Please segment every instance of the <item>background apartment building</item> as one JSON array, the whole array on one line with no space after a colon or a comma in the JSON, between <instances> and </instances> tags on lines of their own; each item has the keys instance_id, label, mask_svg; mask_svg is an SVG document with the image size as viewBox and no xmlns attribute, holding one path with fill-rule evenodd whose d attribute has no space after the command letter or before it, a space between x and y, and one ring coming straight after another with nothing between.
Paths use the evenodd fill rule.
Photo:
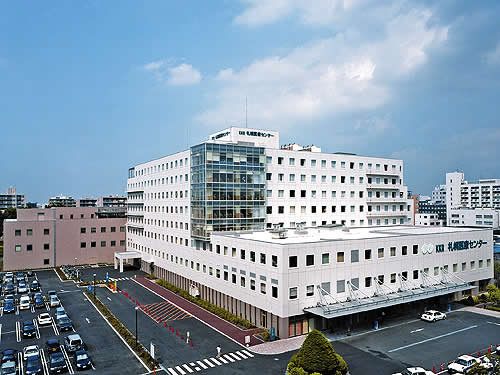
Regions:
<instances>
[{"instance_id":1,"label":"background apartment building","mask_svg":"<svg viewBox=\"0 0 500 375\"><path fill-rule=\"evenodd\" d=\"M9 208L13 207L14 208L24 208L26 205L26 200L25 195L19 194L16 193L16 189L14 188L8 188L6 192L6 194L0 194L0 210Z\"/></svg>"},{"instance_id":2,"label":"background apartment building","mask_svg":"<svg viewBox=\"0 0 500 375\"><path fill-rule=\"evenodd\" d=\"M82 207L58 207L46 209L25 209L17 211L17 219L6 220L4 224L4 270L47 268L67 264L81 264L112 263L114 252L126 250L126 224L125 209L122 209L121 217L117 217L115 211L108 213L109 208Z\"/></svg>"},{"instance_id":3,"label":"background apartment building","mask_svg":"<svg viewBox=\"0 0 500 375\"><path fill-rule=\"evenodd\" d=\"M62 196L56 196L49 199L49 204L48 202L47 208L56 207L76 207L76 200L71 197L64 196L60 195Z\"/></svg>"}]
</instances>

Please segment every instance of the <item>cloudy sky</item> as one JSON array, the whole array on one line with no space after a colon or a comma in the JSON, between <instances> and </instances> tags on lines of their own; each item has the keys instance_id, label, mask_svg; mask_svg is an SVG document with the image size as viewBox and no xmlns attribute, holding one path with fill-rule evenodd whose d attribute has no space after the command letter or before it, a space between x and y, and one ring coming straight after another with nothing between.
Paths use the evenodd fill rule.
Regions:
<instances>
[{"instance_id":1,"label":"cloudy sky","mask_svg":"<svg viewBox=\"0 0 500 375\"><path fill-rule=\"evenodd\" d=\"M435 184L443 183L446 171L462 169L469 180L500 177L500 1L262 0L164 1L58 1L46 2L13 1L3 4L0 16L0 124L1 130L0 191L13 185L31 201L46 202L51 195L64 194L75 197L125 193L127 167L178 151L204 140L209 133L233 125L244 125L246 97L248 102L248 127L281 131L281 143L319 144L325 152L344 152L404 159L406 183L412 191L428 195Z\"/></svg>"}]
</instances>

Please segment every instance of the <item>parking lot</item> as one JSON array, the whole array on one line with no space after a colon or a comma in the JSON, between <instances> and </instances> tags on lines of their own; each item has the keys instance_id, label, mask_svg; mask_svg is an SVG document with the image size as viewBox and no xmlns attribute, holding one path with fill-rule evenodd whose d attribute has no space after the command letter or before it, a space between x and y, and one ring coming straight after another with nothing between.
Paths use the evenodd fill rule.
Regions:
<instances>
[{"instance_id":1,"label":"parking lot","mask_svg":"<svg viewBox=\"0 0 500 375\"><path fill-rule=\"evenodd\" d=\"M91 374L140 374L146 372L144 368L120 339L92 306L73 282L61 282L54 271L38 271L30 280L35 278L40 281L42 295L46 297L49 290L56 291L61 304L67 315L71 319L73 327L61 333L55 319L56 308L46 303L41 307L36 309L32 306L28 309L21 311L17 305L14 312L6 313L0 308L0 348L2 352L9 349L13 349L17 351L19 375L24 375L26 363L22 356L23 349L28 346L37 345L40 349L39 353L42 364L42 374L49 375L49 359L46 344L48 340L55 339L59 341L62 354L69 374L74 374L77 369L73 353L69 352L64 345L64 340L67 336L75 333L79 334L84 343L92 364L90 368L81 372ZM35 335L31 337L23 337L22 331L24 322L33 322L35 326ZM39 326L37 317L42 313L49 313L51 323ZM17 299L21 296L15 293L13 298Z\"/></svg>"}]
</instances>

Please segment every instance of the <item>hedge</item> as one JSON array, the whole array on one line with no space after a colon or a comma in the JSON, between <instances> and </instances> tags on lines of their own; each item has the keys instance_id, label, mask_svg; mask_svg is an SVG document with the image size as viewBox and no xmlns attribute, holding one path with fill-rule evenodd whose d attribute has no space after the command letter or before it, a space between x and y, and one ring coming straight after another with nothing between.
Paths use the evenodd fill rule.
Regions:
<instances>
[{"instance_id":1,"label":"hedge","mask_svg":"<svg viewBox=\"0 0 500 375\"><path fill-rule=\"evenodd\" d=\"M69 279L68 278L65 273L64 273L60 267L55 267L55 270L57 274L58 274L61 279L61 280L65 281Z\"/></svg>"},{"instance_id":2,"label":"hedge","mask_svg":"<svg viewBox=\"0 0 500 375\"><path fill-rule=\"evenodd\" d=\"M246 328L256 328L251 322L232 313L205 300L191 296L188 292L166 281L161 279L157 279L156 283L161 286L179 295L183 298L209 311L223 319L236 325Z\"/></svg>"},{"instance_id":3,"label":"hedge","mask_svg":"<svg viewBox=\"0 0 500 375\"><path fill-rule=\"evenodd\" d=\"M136 338L111 312L96 296L94 300L94 295L85 291L84 293L93 301L96 306L105 317L108 321L116 330L120 335L127 343L146 364L152 370L157 367L158 363L154 360L144 346L138 341L136 345Z\"/></svg>"},{"instance_id":4,"label":"hedge","mask_svg":"<svg viewBox=\"0 0 500 375\"><path fill-rule=\"evenodd\" d=\"M500 307L494 306L486 306L486 309L494 311L496 311L500 312Z\"/></svg>"}]
</instances>

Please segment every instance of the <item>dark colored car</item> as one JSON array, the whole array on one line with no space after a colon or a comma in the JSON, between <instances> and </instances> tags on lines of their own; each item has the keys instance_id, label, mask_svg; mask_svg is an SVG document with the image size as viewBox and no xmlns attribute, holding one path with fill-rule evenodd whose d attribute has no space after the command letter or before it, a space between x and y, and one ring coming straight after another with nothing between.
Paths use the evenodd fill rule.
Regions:
<instances>
[{"instance_id":1,"label":"dark colored car","mask_svg":"<svg viewBox=\"0 0 500 375\"><path fill-rule=\"evenodd\" d=\"M2 352L1 363L7 362L10 361L14 361L16 364L17 362L17 351L14 349L7 349Z\"/></svg>"},{"instance_id":2,"label":"dark colored car","mask_svg":"<svg viewBox=\"0 0 500 375\"><path fill-rule=\"evenodd\" d=\"M14 285L11 283L6 283L4 287L4 290L5 294L10 294L14 293L15 289Z\"/></svg>"},{"instance_id":3,"label":"dark colored car","mask_svg":"<svg viewBox=\"0 0 500 375\"><path fill-rule=\"evenodd\" d=\"M49 370L51 374L61 373L67 371L67 366L64 358L62 353L60 352L57 352L49 354Z\"/></svg>"},{"instance_id":4,"label":"dark colored car","mask_svg":"<svg viewBox=\"0 0 500 375\"><path fill-rule=\"evenodd\" d=\"M25 374L28 375L37 375L42 373L41 362L39 356L29 356L25 366Z\"/></svg>"},{"instance_id":5,"label":"dark colored car","mask_svg":"<svg viewBox=\"0 0 500 375\"><path fill-rule=\"evenodd\" d=\"M35 299L34 304L35 308L41 308L45 307L45 304L43 298L40 296L36 296Z\"/></svg>"},{"instance_id":6,"label":"dark colored car","mask_svg":"<svg viewBox=\"0 0 500 375\"><path fill-rule=\"evenodd\" d=\"M10 313L15 311L14 302L9 300L5 302L4 307L4 313Z\"/></svg>"},{"instance_id":7,"label":"dark colored car","mask_svg":"<svg viewBox=\"0 0 500 375\"><path fill-rule=\"evenodd\" d=\"M38 291L40 290L40 286L37 280L33 280L30 287L31 291L36 292L34 291Z\"/></svg>"},{"instance_id":8,"label":"dark colored car","mask_svg":"<svg viewBox=\"0 0 500 375\"><path fill-rule=\"evenodd\" d=\"M48 293L49 298L51 296L53 296L51 295L57 296L57 292L54 290L49 290Z\"/></svg>"},{"instance_id":9,"label":"dark colored car","mask_svg":"<svg viewBox=\"0 0 500 375\"><path fill-rule=\"evenodd\" d=\"M70 330L74 327L70 318L66 316L63 316L58 319L57 318L57 323L56 323L60 331Z\"/></svg>"},{"instance_id":10,"label":"dark colored car","mask_svg":"<svg viewBox=\"0 0 500 375\"><path fill-rule=\"evenodd\" d=\"M28 270L27 273L28 278L29 277L33 277L34 275L34 274L33 270Z\"/></svg>"},{"instance_id":11,"label":"dark colored car","mask_svg":"<svg viewBox=\"0 0 500 375\"><path fill-rule=\"evenodd\" d=\"M2 363L1 367L0 372L1 375L17 375L17 366L15 362L13 361L8 361L3 363Z\"/></svg>"},{"instance_id":12,"label":"dark colored car","mask_svg":"<svg viewBox=\"0 0 500 375\"><path fill-rule=\"evenodd\" d=\"M52 353L61 352L61 348L60 345L59 340L55 339L48 339L46 343L46 348L49 354Z\"/></svg>"},{"instance_id":13,"label":"dark colored car","mask_svg":"<svg viewBox=\"0 0 500 375\"><path fill-rule=\"evenodd\" d=\"M91 361L86 351L84 350L79 350L75 352L74 356L77 370L82 370L91 367Z\"/></svg>"},{"instance_id":14,"label":"dark colored car","mask_svg":"<svg viewBox=\"0 0 500 375\"><path fill-rule=\"evenodd\" d=\"M32 337L36 336L36 330L33 322L31 321L25 321L27 322L23 322L23 337Z\"/></svg>"}]
</instances>

